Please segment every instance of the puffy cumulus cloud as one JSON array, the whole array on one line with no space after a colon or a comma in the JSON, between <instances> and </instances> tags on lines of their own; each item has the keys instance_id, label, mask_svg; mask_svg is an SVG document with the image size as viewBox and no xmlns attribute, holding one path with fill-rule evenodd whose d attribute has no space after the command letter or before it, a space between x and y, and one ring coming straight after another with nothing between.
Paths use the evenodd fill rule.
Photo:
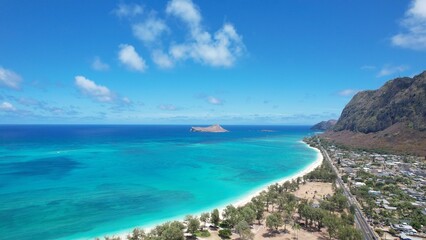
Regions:
<instances>
[{"instance_id":1,"label":"puffy cumulus cloud","mask_svg":"<svg viewBox=\"0 0 426 240\"><path fill-rule=\"evenodd\" d=\"M389 65L385 65L387 66L382 67L380 71L377 73L377 77L383 77L406 71L408 68L408 66L402 65L395 66Z\"/></svg>"},{"instance_id":2,"label":"puffy cumulus cloud","mask_svg":"<svg viewBox=\"0 0 426 240\"><path fill-rule=\"evenodd\" d=\"M152 59L157 66L164 69L168 68L172 68L174 65L174 63L170 56L164 53L163 51L159 50L154 50L152 53Z\"/></svg>"},{"instance_id":3,"label":"puffy cumulus cloud","mask_svg":"<svg viewBox=\"0 0 426 240\"><path fill-rule=\"evenodd\" d=\"M237 33L232 24L225 24L220 30L215 33L213 37L207 32L196 32L196 35L192 35L192 41L185 43L172 45L170 51L172 57L177 60L193 59L195 61L208 65L218 67L230 67L234 65L238 57L241 56L245 48L240 37Z\"/></svg>"},{"instance_id":4,"label":"puffy cumulus cloud","mask_svg":"<svg viewBox=\"0 0 426 240\"><path fill-rule=\"evenodd\" d=\"M167 5L166 11L167 13L175 16L181 18L181 19L192 27L199 27L199 26L201 22L201 15L198 9L193 3L191 0L171 0Z\"/></svg>"},{"instance_id":5,"label":"puffy cumulus cloud","mask_svg":"<svg viewBox=\"0 0 426 240\"><path fill-rule=\"evenodd\" d=\"M0 111L12 112L17 110L16 109L11 103L10 103L6 101L5 101L1 103L0 106Z\"/></svg>"},{"instance_id":6,"label":"puffy cumulus cloud","mask_svg":"<svg viewBox=\"0 0 426 240\"><path fill-rule=\"evenodd\" d=\"M109 65L105 63L97 56L96 56L93 61L92 64L92 68L97 71L105 71L109 70Z\"/></svg>"},{"instance_id":7,"label":"puffy cumulus cloud","mask_svg":"<svg viewBox=\"0 0 426 240\"><path fill-rule=\"evenodd\" d=\"M132 30L135 37L147 44L153 43L154 42L160 37L162 33L168 30L168 28L166 25L163 20L156 18L152 16L143 22L137 23L132 25Z\"/></svg>"},{"instance_id":8,"label":"puffy cumulus cloud","mask_svg":"<svg viewBox=\"0 0 426 240\"><path fill-rule=\"evenodd\" d=\"M179 109L179 108L172 104L162 104L157 107L161 110L168 111L175 111Z\"/></svg>"},{"instance_id":9,"label":"puffy cumulus cloud","mask_svg":"<svg viewBox=\"0 0 426 240\"><path fill-rule=\"evenodd\" d=\"M242 55L245 49L242 38L237 32L234 26L229 23L225 23L213 36L203 28L201 24L201 15L198 9L191 0L173 0L168 3L166 11L168 14L178 18L187 24L190 31L190 40L181 44L173 44L170 49L171 56L176 60L181 60L190 59L208 65L218 67L229 67L233 66L237 58Z\"/></svg>"},{"instance_id":10,"label":"puffy cumulus cloud","mask_svg":"<svg viewBox=\"0 0 426 240\"><path fill-rule=\"evenodd\" d=\"M113 93L106 87L105 86L97 85L95 82L88 79L83 76L76 76L75 79L75 84L80 91L84 94L96 100L96 101L105 102L111 102L113 101L115 97Z\"/></svg>"},{"instance_id":11,"label":"puffy cumulus cloud","mask_svg":"<svg viewBox=\"0 0 426 240\"><path fill-rule=\"evenodd\" d=\"M0 66L0 86L2 86L13 89L18 89L20 88L20 84L22 80L21 76L20 76L16 73L8 69L4 68Z\"/></svg>"},{"instance_id":12,"label":"puffy cumulus cloud","mask_svg":"<svg viewBox=\"0 0 426 240\"><path fill-rule=\"evenodd\" d=\"M411 3L409 8L406 12L404 17L400 23L404 31L393 36L391 39L392 44L396 46L417 50L426 50L426 0L413 0Z\"/></svg>"},{"instance_id":13,"label":"puffy cumulus cloud","mask_svg":"<svg viewBox=\"0 0 426 240\"><path fill-rule=\"evenodd\" d=\"M337 94L340 96L351 96L357 93L358 91L359 90L351 89L346 89L339 91Z\"/></svg>"},{"instance_id":14,"label":"puffy cumulus cloud","mask_svg":"<svg viewBox=\"0 0 426 240\"><path fill-rule=\"evenodd\" d=\"M113 10L113 13L119 17L134 17L143 13L143 11L144 11L142 6L137 4L126 4L122 3L118 5L116 9Z\"/></svg>"},{"instance_id":15,"label":"puffy cumulus cloud","mask_svg":"<svg viewBox=\"0 0 426 240\"><path fill-rule=\"evenodd\" d=\"M145 60L141 57L139 55L136 51L134 47L131 45L126 44L122 44L118 46L120 50L119 49L118 57L121 63L128 67L129 69L137 71L144 72L147 67Z\"/></svg>"},{"instance_id":16,"label":"puffy cumulus cloud","mask_svg":"<svg viewBox=\"0 0 426 240\"><path fill-rule=\"evenodd\" d=\"M243 55L246 49L241 36L233 25L229 23L225 23L220 29L212 33L206 30L202 24L202 16L199 8L190 0L170 0L167 4L166 9L166 13L169 17L165 19L169 21L176 19L183 22L186 27L184 31L188 31L188 37L182 43L173 38L173 30L167 25L165 20L157 17L154 10L141 21L136 21L132 17L131 24L133 35L138 39L142 41L151 53L152 61L160 68L170 68L175 66L176 62L189 60L206 65L216 67L231 67L236 63L237 59ZM123 55L119 59L134 70L143 71L146 67L145 61L137 55L132 46L128 45L123 45L122 49ZM126 16L131 15L128 5L120 5L115 11L118 16ZM164 32L170 33L170 42L161 37ZM124 53L126 53L127 58L124 57Z\"/></svg>"}]
</instances>

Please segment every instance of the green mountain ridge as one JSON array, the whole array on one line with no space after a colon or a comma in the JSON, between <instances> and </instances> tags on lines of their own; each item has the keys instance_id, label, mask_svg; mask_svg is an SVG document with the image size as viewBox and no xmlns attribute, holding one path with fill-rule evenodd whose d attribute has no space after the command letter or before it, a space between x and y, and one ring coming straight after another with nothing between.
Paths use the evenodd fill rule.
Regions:
<instances>
[{"instance_id":1,"label":"green mountain ridge","mask_svg":"<svg viewBox=\"0 0 426 240\"><path fill-rule=\"evenodd\" d=\"M382 87L377 90L362 91L356 94L344 108L340 117L332 130L321 136L337 143L353 147L368 149L378 149L390 152L407 153L426 156L426 70L420 74L412 78L408 77L396 78L385 83Z\"/></svg>"},{"instance_id":2,"label":"green mountain ridge","mask_svg":"<svg viewBox=\"0 0 426 240\"><path fill-rule=\"evenodd\" d=\"M396 123L405 123L411 128L422 131L426 131L426 71L412 78L407 77L394 79L389 81L378 90L368 91L363 91L356 94L343 110L341 116L332 130L338 131L347 130L358 132L367 133L382 131Z\"/></svg>"}]
</instances>

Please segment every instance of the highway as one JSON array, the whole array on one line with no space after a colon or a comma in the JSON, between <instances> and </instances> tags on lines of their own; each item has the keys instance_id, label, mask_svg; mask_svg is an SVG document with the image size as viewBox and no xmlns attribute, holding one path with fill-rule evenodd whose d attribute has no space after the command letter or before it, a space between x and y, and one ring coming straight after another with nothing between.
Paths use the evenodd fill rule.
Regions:
<instances>
[{"instance_id":1,"label":"highway","mask_svg":"<svg viewBox=\"0 0 426 240\"><path fill-rule=\"evenodd\" d=\"M328 161L331 165L334 172L336 173L337 177L337 182L341 187L350 204L354 206L355 208L355 223L357 228L360 229L364 237L364 239L369 240L374 239L372 240L377 240L379 239L369 225L361 211L358 203L354 196L351 193L342 180L339 173L337 169L334 165L329 156L327 151L321 146L319 139L317 139L320 149L324 156L324 159Z\"/></svg>"}]
</instances>

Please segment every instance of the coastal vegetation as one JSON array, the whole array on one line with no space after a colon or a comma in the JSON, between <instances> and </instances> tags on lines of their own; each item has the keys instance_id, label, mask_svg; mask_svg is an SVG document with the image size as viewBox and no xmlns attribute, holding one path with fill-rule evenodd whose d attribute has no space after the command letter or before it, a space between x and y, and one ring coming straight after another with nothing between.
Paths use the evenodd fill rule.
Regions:
<instances>
[{"instance_id":1,"label":"coastal vegetation","mask_svg":"<svg viewBox=\"0 0 426 240\"><path fill-rule=\"evenodd\" d=\"M157 240L182 239L186 237L206 237L213 234L223 239L234 238L245 240L254 239L253 229L262 226L268 228L263 237L278 236L284 236L292 231L297 239L299 230L322 233L330 239L362 239L362 235L354 226L354 213L342 191L333 184L337 176L332 173L330 165L325 161L319 167L302 177L279 184L278 183L271 185L244 205L240 206L227 205L222 211L215 209L210 213L202 213L199 218L195 216L187 216L183 222L169 222L156 227L146 234L143 230L136 229L126 237L130 240ZM314 182L332 184L334 193L312 199L299 198L294 193L302 186Z\"/></svg>"}]
</instances>

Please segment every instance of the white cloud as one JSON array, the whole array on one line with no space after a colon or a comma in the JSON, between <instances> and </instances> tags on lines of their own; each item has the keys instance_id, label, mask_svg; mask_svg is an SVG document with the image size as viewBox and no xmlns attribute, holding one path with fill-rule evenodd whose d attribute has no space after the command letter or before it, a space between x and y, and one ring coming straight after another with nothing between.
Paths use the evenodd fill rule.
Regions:
<instances>
[{"instance_id":1,"label":"white cloud","mask_svg":"<svg viewBox=\"0 0 426 240\"><path fill-rule=\"evenodd\" d=\"M210 97L206 97L208 98L206 99L208 103L215 105L221 105L223 104L223 100L220 99L212 96L208 96Z\"/></svg>"},{"instance_id":2,"label":"white cloud","mask_svg":"<svg viewBox=\"0 0 426 240\"><path fill-rule=\"evenodd\" d=\"M169 111L175 111L179 109L174 105L172 104L161 104L163 105L159 105L158 108L162 110Z\"/></svg>"},{"instance_id":3,"label":"white cloud","mask_svg":"<svg viewBox=\"0 0 426 240\"><path fill-rule=\"evenodd\" d=\"M132 27L133 33L137 38L147 44L151 43L155 41L160 37L162 33L168 30L168 29L166 25L162 20L154 18L155 17L150 17L145 21L141 23L134 24Z\"/></svg>"},{"instance_id":4,"label":"white cloud","mask_svg":"<svg viewBox=\"0 0 426 240\"><path fill-rule=\"evenodd\" d=\"M378 72L377 77L382 77L392 75L398 73L400 73L408 69L408 67L403 65L395 66L390 65L386 65Z\"/></svg>"},{"instance_id":5,"label":"white cloud","mask_svg":"<svg viewBox=\"0 0 426 240\"><path fill-rule=\"evenodd\" d=\"M175 59L178 60L192 59L207 65L218 67L230 67L234 65L237 58L243 54L245 48L240 37L237 33L232 24L225 24L220 30L216 32L212 38L210 34L206 32L197 32L197 35L192 35L192 41L181 44L176 44L171 46L170 51L171 56Z\"/></svg>"},{"instance_id":6,"label":"white cloud","mask_svg":"<svg viewBox=\"0 0 426 240\"><path fill-rule=\"evenodd\" d=\"M191 60L206 65L217 67L232 67L240 56L244 55L245 47L241 37L232 24L226 23L217 31L213 33L206 31L202 24L202 16L198 7L190 0L171 0L167 3L166 10L166 14L183 22L186 26L189 33L185 41L179 42L173 39L168 43L168 49L159 48L165 40L160 38L164 32L172 33L164 20L156 17L154 11L141 22L136 23L132 23L132 31L134 36L146 44L151 53L152 61L161 68L170 68L174 66L177 61L182 61ZM121 4L114 12L119 16L127 16L140 14L143 8L137 5L130 6ZM131 69L142 71L146 67L144 60L140 57L141 61L127 59L125 64L140 62L136 64L130 64ZM169 20L174 18L166 18ZM119 59L123 62L122 58ZM132 46L126 45L133 48Z\"/></svg>"},{"instance_id":7,"label":"white cloud","mask_svg":"<svg viewBox=\"0 0 426 240\"><path fill-rule=\"evenodd\" d=\"M191 0L172 0L168 3L166 11L168 14L178 18L187 24L190 31L190 38L187 42L180 44L173 44L170 48L170 55L176 60L182 60L191 59L204 64L217 67L229 67L233 66L238 56L241 56L245 49L241 36L236 31L232 24L226 23L213 36L202 27L201 22L202 17L198 9Z\"/></svg>"},{"instance_id":8,"label":"white cloud","mask_svg":"<svg viewBox=\"0 0 426 240\"><path fill-rule=\"evenodd\" d=\"M2 85L9 88L15 89L19 89L22 78L16 73L10 70L4 68L0 66L0 86Z\"/></svg>"},{"instance_id":9,"label":"white cloud","mask_svg":"<svg viewBox=\"0 0 426 240\"><path fill-rule=\"evenodd\" d=\"M117 8L113 11L118 17L134 17L143 13L143 8L141 5L135 4L119 4Z\"/></svg>"},{"instance_id":10,"label":"white cloud","mask_svg":"<svg viewBox=\"0 0 426 240\"><path fill-rule=\"evenodd\" d=\"M174 62L172 60L169 55L166 54L160 50L154 50L152 53L152 59L156 65L163 69L167 68L171 68L174 66Z\"/></svg>"},{"instance_id":11,"label":"white cloud","mask_svg":"<svg viewBox=\"0 0 426 240\"><path fill-rule=\"evenodd\" d=\"M147 67L144 59L141 57L139 55L135 50L135 48L131 45L126 44L122 44L120 45L119 46L120 50L118 55L120 62L127 66L129 69L138 71L143 72Z\"/></svg>"},{"instance_id":12,"label":"white cloud","mask_svg":"<svg viewBox=\"0 0 426 240\"><path fill-rule=\"evenodd\" d=\"M10 103L5 101L1 103L0 106L0 110L3 111L16 111L16 108Z\"/></svg>"},{"instance_id":13,"label":"white cloud","mask_svg":"<svg viewBox=\"0 0 426 240\"><path fill-rule=\"evenodd\" d=\"M97 85L95 82L88 79L83 76L76 76L75 79L75 83L76 85L82 93L93 98L94 99L101 102L112 102L114 99L114 94L106 87L101 85Z\"/></svg>"},{"instance_id":14,"label":"white cloud","mask_svg":"<svg viewBox=\"0 0 426 240\"><path fill-rule=\"evenodd\" d=\"M340 91L339 90L338 95L343 96L351 96L357 93L358 92L359 92L358 90L350 89L345 89Z\"/></svg>"},{"instance_id":15,"label":"white cloud","mask_svg":"<svg viewBox=\"0 0 426 240\"><path fill-rule=\"evenodd\" d=\"M201 15L198 9L193 3L191 0L171 0L168 4L166 10L167 14L173 15L180 18L188 24L194 27L198 27L201 21Z\"/></svg>"},{"instance_id":16,"label":"white cloud","mask_svg":"<svg viewBox=\"0 0 426 240\"><path fill-rule=\"evenodd\" d=\"M423 18L426 18L426 1L422 0L414 0L414 2L412 2L412 6L411 7L408 11L411 15Z\"/></svg>"},{"instance_id":17,"label":"white cloud","mask_svg":"<svg viewBox=\"0 0 426 240\"><path fill-rule=\"evenodd\" d=\"M109 65L103 62L102 61L98 56L96 56L93 61L92 64L92 68L95 70L100 71L104 71L109 70Z\"/></svg>"},{"instance_id":18,"label":"white cloud","mask_svg":"<svg viewBox=\"0 0 426 240\"><path fill-rule=\"evenodd\" d=\"M398 34L393 36L391 39L393 45L406 48L417 50L426 50L426 0L413 0L411 3L410 8L406 11L405 16L400 23L404 31Z\"/></svg>"}]
</instances>

